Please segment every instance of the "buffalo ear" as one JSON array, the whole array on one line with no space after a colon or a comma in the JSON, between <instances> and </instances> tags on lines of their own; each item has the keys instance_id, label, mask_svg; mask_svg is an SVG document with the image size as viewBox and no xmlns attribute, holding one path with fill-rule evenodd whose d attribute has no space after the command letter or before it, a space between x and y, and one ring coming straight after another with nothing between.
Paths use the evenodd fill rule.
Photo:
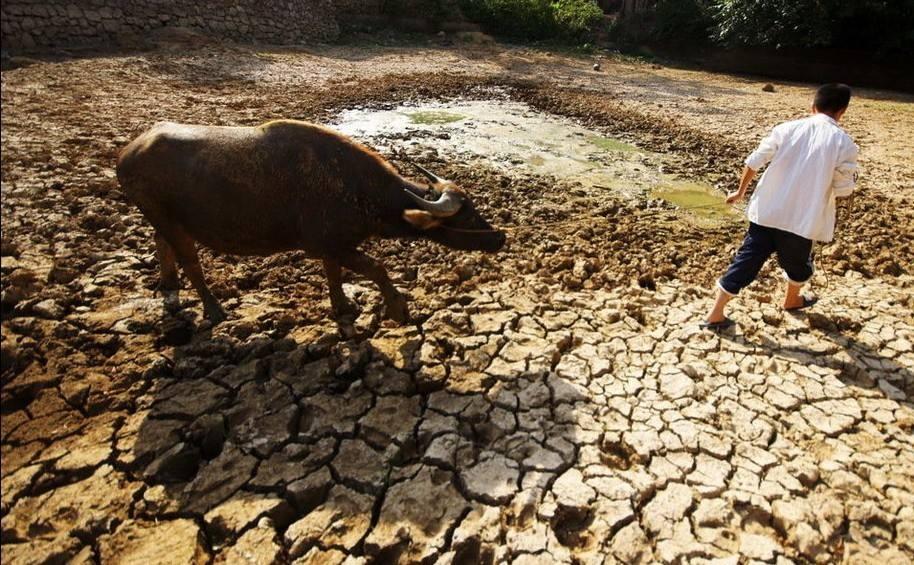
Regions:
<instances>
[{"instance_id":1,"label":"buffalo ear","mask_svg":"<svg viewBox=\"0 0 914 565\"><path fill-rule=\"evenodd\" d=\"M415 209L408 209L403 212L403 219L415 227L422 230L427 230L437 227L442 223L437 218L427 211Z\"/></svg>"}]
</instances>

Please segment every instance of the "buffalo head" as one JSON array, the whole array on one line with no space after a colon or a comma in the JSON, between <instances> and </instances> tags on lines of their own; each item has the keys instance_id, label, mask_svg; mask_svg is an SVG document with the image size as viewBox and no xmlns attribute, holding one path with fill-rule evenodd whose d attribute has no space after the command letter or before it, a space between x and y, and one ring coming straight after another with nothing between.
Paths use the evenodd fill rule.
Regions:
<instances>
[{"instance_id":1,"label":"buffalo head","mask_svg":"<svg viewBox=\"0 0 914 565\"><path fill-rule=\"evenodd\" d=\"M429 191L436 200L428 200L410 190L405 190L415 206L407 208L403 213L403 219L421 232L424 237L451 248L463 250L476 250L490 252L497 252L505 245L506 233L495 228L481 216L466 193L452 182L438 176L418 165L414 164L430 181Z\"/></svg>"}]
</instances>

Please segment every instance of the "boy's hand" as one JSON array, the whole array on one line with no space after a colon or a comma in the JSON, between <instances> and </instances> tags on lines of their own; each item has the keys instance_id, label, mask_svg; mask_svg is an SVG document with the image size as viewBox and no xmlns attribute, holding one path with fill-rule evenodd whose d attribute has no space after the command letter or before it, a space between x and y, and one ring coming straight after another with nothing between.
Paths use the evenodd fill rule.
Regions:
<instances>
[{"instance_id":1,"label":"boy's hand","mask_svg":"<svg viewBox=\"0 0 914 565\"><path fill-rule=\"evenodd\" d=\"M743 200L749 185L756 175L756 171L747 166L744 166L738 190L729 193L726 197L726 204L733 204Z\"/></svg>"}]
</instances>

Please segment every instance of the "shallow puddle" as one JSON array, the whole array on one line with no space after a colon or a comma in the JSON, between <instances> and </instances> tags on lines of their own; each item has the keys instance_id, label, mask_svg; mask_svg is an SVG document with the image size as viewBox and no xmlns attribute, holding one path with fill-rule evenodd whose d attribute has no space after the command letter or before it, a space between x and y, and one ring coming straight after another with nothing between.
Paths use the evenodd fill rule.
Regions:
<instances>
[{"instance_id":1,"label":"shallow puddle","mask_svg":"<svg viewBox=\"0 0 914 565\"><path fill-rule=\"evenodd\" d=\"M662 199L674 205L683 212L703 223L718 223L733 219L737 215L734 209L726 203L724 195L709 186L698 183L683 181L669 181L661 184L650 193L652 197Z\"/></svg>"},{"instance_id":2,"label":"shallow puddle","mask_svg":"<svg viewBox=\"0 0 914 565\"><path fill-rule=\"evenodd\" d=\"M602 136L593 136L588 138L588 141L599 148L608 151L638 151L638 148L634 146L615 139Z\"/></svg>"},{"instance_id":3,"label":"shallow puddle","mask_svg":"<svg viewBox=\"0 0 914 565\"><path fill-rule=\"evenodd\" d=\"M640 149L635 142L609 137L603 132L583 127L568 119L538 111L523 103L497 98L485 100L458 99L444 102L412 103L381 109L350 109L340 113L332 126L344 133L382 150L433 151L442 157L468 163L481 162L512 175L532 174L555 177L558 190L575 184L590 190L608 191L623 198L640 199L650 197L662 198L683 208L702 207L689 213L709 221L717 221L733 214L724 206L708 206L714 198L723 201L709 186L678 182L662 172L670 157Z\"/></svg>"},{"instance_id":4,"label":"shallow puddle","mask_svg":"<svg viewBox=\"0 0 914 565\"><path fill-rule=\"evenodd\" d=\"M458 100L420 104L406 104L387 109L353 109L342 112L332 127L381 149L396 149L404 146L422 149L433 149L446 158L453 158L468 162L479 159L491 166L510 172L553 176L560 181L577 182L586 187L610 188L631 197L642 196L661 180L660 169L662 162L660 156L641 151L630 143L605 136L600 132L584 128L566 119L539 112L522 103L502 100Z\"/></svg>"},{"instance_id":5,"label":"shallow puddle","mask_svg":"<svg viewBox=\"0 0 914 565\"><path fill-rule=\"evenodd\" d=\"M406 113L412 123L419 124L447 124L465 119L465 116L449 112L436 110L428 110L424 111L418 111Z\"/></svg>"}]
</instances>

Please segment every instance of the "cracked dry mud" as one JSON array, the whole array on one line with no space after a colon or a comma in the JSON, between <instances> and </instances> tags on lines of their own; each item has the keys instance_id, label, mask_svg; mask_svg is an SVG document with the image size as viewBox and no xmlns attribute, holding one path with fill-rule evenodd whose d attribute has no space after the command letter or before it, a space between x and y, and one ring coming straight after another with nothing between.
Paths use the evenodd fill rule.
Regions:
<instances>
[{"instance_id":1,"label":"cracked dry mud","mask_svg":"<svg viewBox=\"0 0 914 565\"><path fill-rule=\"evenodd\" d=\"M422 152L414 157L456 179L502 226L581 218L580 224L513 232L506 252L494 258L448 252L427 243L377 242L368 245L412 297L415 322L399 327L379 319L379 293L358 278L345 285L363 312L353 323L332 323L318 266L298 254L242 260L205 254L204 267L232 317L213 329L200 320L200 303L185 289L183 309L170 315L153 291L157 277L149 227L118 191L111 166L118 148L155 119L251 124L276 115L322 120L339 107L475 93L497 84L522 101L675 155L678 172L718 180L732 173L753 138L777 119L758 111L798 103L804 89L779 85L776 103L752 81L608 60L601 75L588 72L589 62L515 49L335 48L272 53L212 48L50 61L3 73L3 249L2 536L4 562L334 563L393 562L489 563L788 562L909 563L914 557L914 329L911 269L909 196L908 138L861 143L868 172L845 240L822 251L829 284L809 315L784 315L768 296L779 284L772 269L733 307L739 329L720 335L697 331L696 320L707 306L707 285L728 259L740 227L698 228L670 213L639 218L643 203L609 201L603 195L545 178L511 175ZM866 92L850 128L894 131L898 114L910 116L910 100L875 105L884 95ZM746 114L707 116L700 108L727 108L726 99ZM517 82L549 70L561 83ZM420 61L429 74L403 74ZM649 113L651 93L665 105Z\"/></svg>"}]
</instances>

